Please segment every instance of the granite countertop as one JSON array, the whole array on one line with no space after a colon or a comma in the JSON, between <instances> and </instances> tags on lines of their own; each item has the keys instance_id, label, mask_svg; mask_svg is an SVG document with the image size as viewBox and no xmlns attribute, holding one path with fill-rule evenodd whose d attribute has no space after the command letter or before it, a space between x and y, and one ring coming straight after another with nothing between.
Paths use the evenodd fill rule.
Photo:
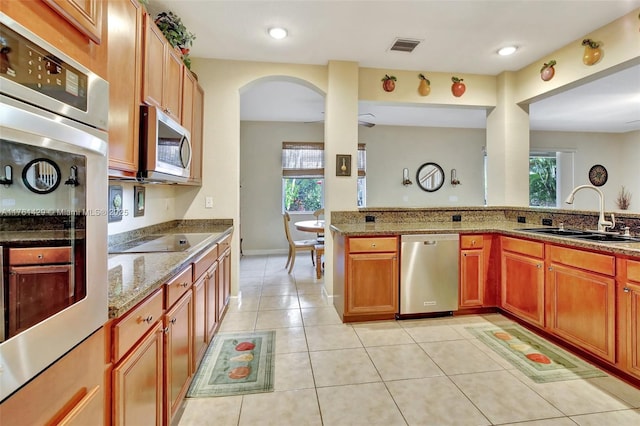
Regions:
<instances>
[{"instance_id":1,"label":"granite countertop","mask_svg":"<svg viewBox=\"0 0 640 426\"><path fill-rule=\"evenodd\" d=\"M208 226L196 225L182 225L172 228L163 230L161 234L188 233L210 233L211 236L196 246L188 250L180 252L167 252L111 254L108 259L109 313L109 318L116 318L124 314L188 265L205 251L233 232L233 226L225 224L217 224Z\"/></svg>"},{"instance_id":2,"label":"granite countertop","mask_svg":"<svg viewBox=\"0 0 640 426\"><path fill-rule=\"evenodd\" d=\"M331 224L331 230L348 237L361 236L379 236L390 235L444 233L498 233L511 236L531 239L581 248L596 250L603 252L633 256L640 256L640 242L621 243L621 242L607 243L583 240L561 236L556 236L524 231L521 229L544 228L543 226L507 221L492 221L466 222L409 222L339 223Z\"/></svg>"},{"instance_id":3,"label":"granite countertop","mask_svg":"<svg viewBox=\"0 0 640 426\"><path fill-rule=\"evenodd\" d=\"M0 244L19 243L28 243L29 245L38 244L54 244L67 242L71 239L84 239L84 230L28 230L23 230L19 231L0 231Z\"/></svg>"}]
</instances>

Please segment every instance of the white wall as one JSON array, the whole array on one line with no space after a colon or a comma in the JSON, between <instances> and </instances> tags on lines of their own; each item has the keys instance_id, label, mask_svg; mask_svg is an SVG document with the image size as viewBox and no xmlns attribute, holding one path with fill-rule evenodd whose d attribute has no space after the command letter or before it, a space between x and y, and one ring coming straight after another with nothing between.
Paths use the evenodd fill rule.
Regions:
<instances>
[{"instance_id":1,"label":"white wall","mask_svg":"<svg viewBox=\"0 0 640 426\"><path fill-rule=\"evenodd\" d=\"M144 185L145 189L145 212L144 216L134 217L134 187L138 184L129 182L110 181L110 185L118 185L123 187L123 217L122 221L108 223L108 235L112 235L148 226L173 220L181 217L176 216L176 207L177 201L175 197L175 190L180 187L175 185L153 184Z\"/></svg>"},{"instance_id":2,"label":"white wall","mask_svg":"<svg viewBox=\"0 0 640 426\"><path fill-rule=\"evenodd\" d=\"M320 123L307 124L302 123L263 122L242 121L240 129L240 215L242 246L244 254L259 254L279 250L286 253L287 247L282 216L282 169L281 154L283 141L310 142L324 142L324 125ZM309 234L295 231L292 226L294 240L309 238ZM292 221L311 219L312 215L303 215L292 213Z\"/></svg>"},{"instance_id":3,"label":"white wall","mask_svg":"<svg viewBox=\"0 0 640 426\"><path fill-rule=\"evenodd\" d=\"M432 128L422 127L376 126L372 128L361 127L359 133L359 143L366 143L367 159L367 207L422 207L445 206L484 206L483 167L483 158L482 147L486 144L485 129ZM443 168L445 173L445 183L440 190L433 192L423 191L416 183L416 171L424 162L435 162ZM412 185L402 186L402 173L404 168L408 168ZM454 187L450 183L450 172L454 167L457 171L457 177L462 183Z\"/></svg>"},{"instance_id":4,"label":"white wall","mask_svg":"<svg viewBox=\"0 0 640 426\"><path fill-rule=\"evenodd\" d=\"M640 195L640 181L637 168L640 163L640 132L630 132L625 134L611 133L557 132L531 131L531 149L550 150L569 150L574 151L574 172L573 179L574 185L590 184L588 177L589 169L596 164L602 164L608 171L608 181L600 188L605 196L605 211L618 211L615 201L622 185L632 193ZM589 210L598 210L598 196L592 191L577 194L573 206L562 203L560 207L564 209ZM640 212L640 202L632 200L630 212ZM568 194L561 194L562 201L566 198Z\"/></svg>"}]
</instances>

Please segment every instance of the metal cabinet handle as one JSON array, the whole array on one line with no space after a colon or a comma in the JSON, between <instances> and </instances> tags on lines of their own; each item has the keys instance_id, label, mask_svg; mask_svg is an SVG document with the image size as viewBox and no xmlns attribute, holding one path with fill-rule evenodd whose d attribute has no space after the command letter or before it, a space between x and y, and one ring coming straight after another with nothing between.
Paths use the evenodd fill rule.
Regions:
<instances>
[{"instance_id":1,"label":"metal cabinet handle","mask_svg":"<svg viewBox=\"0 0 640 426\"><path fill-rule=\"evenodd\" d=\"M464 253L463 256L466 257L467 255L467 253Z\"/></svg>"},{"instance_id":2,"label":"metal cabinet handle","mask_svg":"<svg viewBox=\"0 0 640 426\"><path fill-rule=\"evenodd\" d=\"M548 268L549 271L553 271L553 268L551 267Z\"/></svg>"},{"instance_id":3,"label":"metal cabinet handle","mask_svg":"<svg viewBox=\"0 0 640 426\"><path fill-rule=\"evenodd\" d=\"M471 244L473 247L476 243L476 241L475 240L471 240Z\"/></svg>"},{"instance_id":4,"label":"metal cabinet handle","mask_svg":"<svg viewBox=\"0 0 640 426\"><path fill-rule=\"evenodd\" d=\"M42 254L38 254L37 257L39 259L43 259L44 257L44 255Z\"/></svg>"},{"instance_id":5,"label":"metal cabinet handle","mask_svg":"<svg viewBox=\"0 0 640 426\"><path fill-rule=\"evenodd\" d=\"M177 320L176 318L172 318L169 322L173 325L175 324Z\"/></svg>"},{"instance_id":6,"label":"metal cabinet handle","mask_svg":"<svg viewBox=\"0 0 640 426\"><path fill-rule=\"evenodd\" d=\"M628 287L624 287L623 290L625 293L629 293L631 291Z\"/></svg>"},{"instance_id":7,"label":"metal cabinet handle","mask_svg":"<svg viewBox=\"0 0 640 426\"><path fill-rule=\"evenodd\" d=\"M168 334L170 330L169 327L166 327L162 329L162 331L164 334Z\"/></svg>"},{"instance_id":8,"label":"metal cabinet handle","mask_svg":"<svg viewBox=\"0 0 640 426\"><path fill-rule=\"evenodd\" d=\"M153 317L154 316L151 315L147 316L148 317L142 319L142 322L147 322L145 323L149 324L153 321Z\"/></svg>"},{"instance_id":9,"label":"metal cabinet handle","mask_svg":"<svg viewBox=\"0 0 640 426\"><path fill-rule=\"evenodd\" d=\"M372 248L375 248L376 246L375 242L374 244L373 242L371 245Z\"/></svg>"},{"instance_id":10,"label":"metal cabinet handle","mask_svg":"<svg viewBox=\"0 0 640 426\"><path fill-rule=\"evenodd\" d=\"M183 287L186 287L190 284L187 282L183 282L179 284L179 285Z\"/></svg>"},{"instance_id":11,"label":"metal cabinet handle","mask_svg":"<svg viewBox=\"0 0 640 426\"><path fill-rule=\"evenodd\" d=\"M542 266L541 264L540 264L538 264L536 265L539 270Z\"/></svg>"}]
</instances>

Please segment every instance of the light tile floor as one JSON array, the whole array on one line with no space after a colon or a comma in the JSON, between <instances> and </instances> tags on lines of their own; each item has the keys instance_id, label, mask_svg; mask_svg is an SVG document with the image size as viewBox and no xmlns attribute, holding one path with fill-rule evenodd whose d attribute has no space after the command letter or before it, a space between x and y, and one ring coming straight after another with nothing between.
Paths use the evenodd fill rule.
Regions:
<instances>
[{"instance_id":1,"label":"light tile floor","mask_svg":"<svg viewBox=\"0 0 640 426\"><path fill-rule=\"evenodd\" d=\"M322 280L317 280L309 256L298 256L293 274L289 275L284 268L286 256L244 256L240 262L240 294L231 300L228 312L220 328L222 332L276 329L275 392L228 397L187 399L176 423L181 426L194 425L464 425L518 424L553 426L576 425L640 425L640 390L609 376L605 377L538 384L529 379L465 330L468 324L510 322L499 314L402 321L343 324L323 291Z\"/></svg>"}]
</instances>

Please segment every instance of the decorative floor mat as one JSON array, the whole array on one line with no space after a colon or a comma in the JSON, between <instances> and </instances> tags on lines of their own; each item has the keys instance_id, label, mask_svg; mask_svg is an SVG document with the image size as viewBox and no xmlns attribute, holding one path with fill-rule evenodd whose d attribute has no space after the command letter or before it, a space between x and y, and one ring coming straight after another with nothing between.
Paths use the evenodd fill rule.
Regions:
<instances>
[{"instance_id":1,"label":"decorative floor mat","mask_svg":"<svg viewBox=\"0 0 640 426\"><path fill-rule=\"evenodd\" d=\"M273 392L275 355L275 331L259 331L261 332L223 333L216 335L206 352L187 393L188 398L224 396L266 392Z\"/></svg>"},{"instance_id":2,"label":"decorative floor mat","mask_svg":"<svg viewBox=\"0 0 640 426\"><path fill-rule=\"evenodd\" d=\"M541 383L582 378L588 378L606 376L605 373L555 345L532 333L517 324L501 326L494 325L466 327L467 330L526 375L536 382Z\"/></svg>"}]
</instances>

